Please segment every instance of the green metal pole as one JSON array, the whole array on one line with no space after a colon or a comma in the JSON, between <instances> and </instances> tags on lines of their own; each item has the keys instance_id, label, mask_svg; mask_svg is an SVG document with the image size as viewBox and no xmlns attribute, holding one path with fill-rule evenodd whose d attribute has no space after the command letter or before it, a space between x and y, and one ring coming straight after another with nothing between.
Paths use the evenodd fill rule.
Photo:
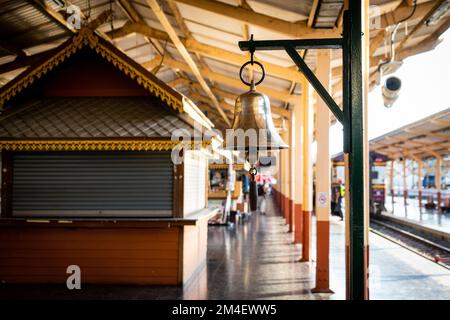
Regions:
<instances>
[{"instance_id":1,"label":"green metal pole","mask_svg":"<svg viewBox=\"0 0 450 320\"><path fill-rule=\"evenodd\" d=\"M349 274L349 300L363 300L366 296L366 278L364 237L365 233L364 216L365 205L364 200L364 171L363 98L362 51L362 1L349 1L349 10L345 13L344 32L344 80L344 150L349 156L349 193L350 212Z\"/></svg>"}]
</instances>

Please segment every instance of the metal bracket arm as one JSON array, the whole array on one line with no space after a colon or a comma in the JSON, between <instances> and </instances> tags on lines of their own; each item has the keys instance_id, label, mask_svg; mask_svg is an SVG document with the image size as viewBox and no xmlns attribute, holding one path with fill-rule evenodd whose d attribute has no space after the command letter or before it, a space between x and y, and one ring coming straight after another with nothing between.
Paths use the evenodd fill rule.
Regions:
<instances>
[{"instance_id":1,"label":"metal bracket arm","mask_svg":"<svg viewBox=\"0 0 450 320\"><path fill-rule=\"evenodd\" d=\"M311 70L306 64L295 49L291 47L284 48L288 54L295 63L299 69L304 75L317 92L327 105L336 118L340 123L343 123L344 117L343 112L315 75Z\"/></svg>"},{"instance_id":2,"label":"metal bracket arm","mask_svg":"<svg viewBox=\"0 0 450 320\"><path fill-rule=\"evenodd\" d=\"M244 41L239 41L239 46L242 51L261 50L284 50L288 47L291 47L297 50L318 49L341 49L343 44L342 38L328 38L326 39L307 39L285 40L260 40L256 41L252 40Z\"/></svg>"}]
</instances>

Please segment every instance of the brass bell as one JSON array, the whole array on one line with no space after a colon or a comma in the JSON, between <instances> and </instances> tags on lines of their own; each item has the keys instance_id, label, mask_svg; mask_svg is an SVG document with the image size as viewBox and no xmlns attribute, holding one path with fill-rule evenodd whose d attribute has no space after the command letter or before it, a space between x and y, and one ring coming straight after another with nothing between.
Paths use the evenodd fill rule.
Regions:
<instances>
[{"instance_id":1,"label":"brass bell","mask_svg":"<svg viewBox=\"0 0 450 320\"><path fill-rule=\"evenodd\" d=\"M245 63L240 70L240 78L243 83L250 86L250 90L242 94L236 99L233 125L231 130L227 130L226 137L226 149L245 151L248 159L251 163L256 162L251 160L252 155L256 155L260 151L276 150L289 148L288 146L280 137L273 123L269 99L266 95L256 91L256 85L262 82L265 76L265 72L262 64L253 60L253 52L251 52L251 61ZM242 71L248 63L260 65L262 72L262 78L255 84L253 80L250 84L242 78ZM250 210L253 211L257 210L257 200L258 196L257 191L256 173L257 173L256 167L252 164L252 168L248 171L251 177L249 184L250 188L249 193Z\"/></svg>"},{"instance_id":2,"label":"brass bell","mask_svg":"<svg viewBox=\"0 0 450 320\"><path fill-rule=\"evenodd\" d=\"M253 139L240 140L244 141L244 145L237 143L233 143L234 136L227 134L227 146L233 146L233 150L252 150L256 151L261 150L272 150L285 149L289 147L282 139L275 128L272 118L269 98L264 94L257 91L253 80L250 86L250 90L240 95L236 100L234 118L232 129L234 130L243 129L244 133L253 132L257 135L257 140Z\"/></svg>"}]
</instances>

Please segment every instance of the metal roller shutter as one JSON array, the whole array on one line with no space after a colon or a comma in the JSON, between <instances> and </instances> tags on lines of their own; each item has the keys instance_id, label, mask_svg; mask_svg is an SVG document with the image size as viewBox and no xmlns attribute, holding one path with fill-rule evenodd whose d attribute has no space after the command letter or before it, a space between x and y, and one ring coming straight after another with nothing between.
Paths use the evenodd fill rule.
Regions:
<instances>
[{"instance_id":1,"label":"metal roller shutter","mask_svg":"<svg viewBox=\"0 0 450 320\"><path fill-rule=\"evenodd\" d=\"M124 216L171 216L172 212L173 166L169 152L93 152L87 153L65 152L49 152L45 153L15 153L14 158L13 181L13 216Z\"/></svg>"}]
</instances>

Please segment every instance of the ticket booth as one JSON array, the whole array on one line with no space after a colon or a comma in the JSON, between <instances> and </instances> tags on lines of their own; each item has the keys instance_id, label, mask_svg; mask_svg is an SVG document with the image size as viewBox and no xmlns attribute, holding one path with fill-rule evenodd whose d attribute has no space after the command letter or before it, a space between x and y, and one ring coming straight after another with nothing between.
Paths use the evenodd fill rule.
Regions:
<instances>
[{"instance_id":1,"label":"ticket booth","mask_svg":"<svg viewBox=\"0 0 450 320\"><path fill-rule=\"evenodd\" d=\"M194 134L194 122L200 123L203 129L210 129L212 124L193 103L161 81L108 42L88 29L82 30L9 83L0 90L0 103L3 109L0 119L0 142L2 166L0 236L0 281L8 283L66 283L68 265L76 265L81 269L82 283L109 284L186 284L205 267L207 244L207 221L214 212L207 205L207 141L186 140L182 151L178 140L172 140L176 130ZM182 161L174 161L174 155L183 156Z\"/></svg>"}]
</instances>

